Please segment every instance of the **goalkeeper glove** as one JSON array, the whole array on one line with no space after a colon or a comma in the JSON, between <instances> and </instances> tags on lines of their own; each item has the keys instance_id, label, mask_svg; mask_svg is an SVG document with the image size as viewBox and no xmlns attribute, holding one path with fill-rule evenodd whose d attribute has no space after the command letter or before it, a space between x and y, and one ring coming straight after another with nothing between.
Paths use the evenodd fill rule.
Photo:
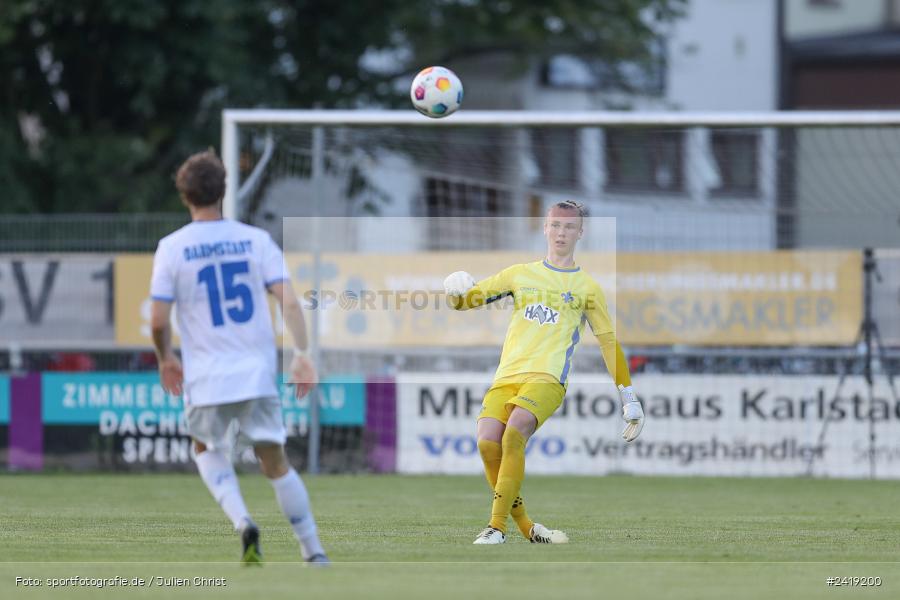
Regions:
<instances>
[{"instance_id":1,"label":"goalkeeper glove","mask_svg":"<svg viewBox=\"0 0 900 600\"><path fill-rule=\"evenodd\" d=\"M618 387L623 408L623 415L626 425L622 433L622 437L626 442L630 442L637 438L642 430L644 422L644 415L642 407L635 395L631 386L626 387L620 384Z\"/></svg>"},{"instance_id":2,"label":"goalkeeper glove","mask_svg":"<svg viewBox=\"0 0 900 600\"><path fill-rule=\"evenodd\" d=\"M462 296L472 288L476 283L473 277L468 273L464 271L457 271L448 276L444 281L445 292L451 296Z\"/></svg>"}]
</instances>

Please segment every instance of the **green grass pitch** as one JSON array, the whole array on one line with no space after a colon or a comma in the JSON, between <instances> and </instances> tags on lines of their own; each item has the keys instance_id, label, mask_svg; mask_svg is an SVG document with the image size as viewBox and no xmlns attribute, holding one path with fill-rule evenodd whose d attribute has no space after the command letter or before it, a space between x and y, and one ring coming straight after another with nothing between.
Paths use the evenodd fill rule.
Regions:
<instances>
[{"instance_id":1,"label":"green grass pitch","mask_svg":"<svg viewBox=\"0 0 900 600\"><path fill-rule=\"evenodd\" d=\"M332 476L306 477L323 541L335 564L329 569L309 569L300 564L296 542L282 518L269 485L257 474L240 478L248 506L261 527L265 565L261 570L236 566L240 542L196 475L23 474L0 476L0 541L5 551L0 566L0 597L192 597L403 598L728 598L900 597L900 482L835 480L605 477L527 477L523 491L532 518L570 533L570 545L545 546L526 543L510 521L510 536L505 546L473 546L471 542L488 519L491 498L485 481L478 477ZM146 585L99 590L77 584L51 590L48 577L142 577ZM826 577L881 577L880 587L828 587ZM226 587L194 584L193 577L225 578ZM41 586L26 586L15 577L40 578ZM174 589L172 577L186 579L190 584Z\"/></svg>"}]
</instances>

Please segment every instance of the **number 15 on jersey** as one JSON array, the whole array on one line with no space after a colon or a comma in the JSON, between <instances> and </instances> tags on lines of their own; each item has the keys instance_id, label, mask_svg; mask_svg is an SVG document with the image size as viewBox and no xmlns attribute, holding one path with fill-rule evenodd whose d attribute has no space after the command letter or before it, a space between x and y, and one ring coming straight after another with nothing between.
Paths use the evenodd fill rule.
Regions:
<instances>
[{"instance_id":1,"label":"number 15 on jersey","mask_svg":"<svg viewBox=\"0 0 900 600\"><path fill-rule=\"evenodd\" d=\"M234 280L238 276L249 272L249 265L247 260L208 265L198 272L198 282L206 286L213 326L218 327L225 324L220 289L220 282L226 305L226 314L231 321L237 323L244 323L252 319L254 307L252 294L249 285Z\"/></svg>"}]
</instances>

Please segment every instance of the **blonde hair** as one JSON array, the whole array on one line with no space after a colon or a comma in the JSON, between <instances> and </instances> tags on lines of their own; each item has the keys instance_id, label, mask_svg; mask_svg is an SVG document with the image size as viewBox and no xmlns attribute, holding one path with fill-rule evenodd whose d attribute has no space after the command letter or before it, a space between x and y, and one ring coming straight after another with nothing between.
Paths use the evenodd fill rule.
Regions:
<instances>
[{"instance_id":1,"label":"blonde hair","mask_svg":"<svg viewBox=\"0 0 900 600\"><path fill-rule=\"evenodd\" d=\"M574 210L578 212L579 216L583 218L588 216L588 211L584 204L578 202L574 200L566 200L555 203L551 208L558 208L568 210Z\"/></svg>"},{"instance_id":2,"label":"blonde hair","mask_svg":"<svg viewBox=\"0 0 900 600\"><path fill-rule=\"evenodd\" d=\"M587 207L583 204L574 200L563 200L562 202L558 202L552 206L547 211L547 215L555 208L560 208L564 210L573 210L578 212L578 216L584 219L587 215Z\"/></svg>"}]
</instances>

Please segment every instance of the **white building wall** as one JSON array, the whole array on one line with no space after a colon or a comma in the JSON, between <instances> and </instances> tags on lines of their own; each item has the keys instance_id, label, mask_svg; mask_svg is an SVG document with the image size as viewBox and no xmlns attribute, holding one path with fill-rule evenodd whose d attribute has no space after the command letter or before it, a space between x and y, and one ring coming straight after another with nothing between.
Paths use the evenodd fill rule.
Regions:
<instances>
[{"instance_id":1,"label":"white building wall","mask_svg":"<svg viewBox=\"0 0 900 600\"><path fill-rule=\"evenodd\" d=\"M685 17L675 22L665 36L667 63L665 90L661 98L629 98L607 92L548 88L542 84L536 68L525 78L516 78L507 89L522 89L522 98L510 105L508 95L497 86L498 76L502 77L504 69L489 61L485 63L493 70L482 73L474 64L467 72L467 106L474 108L496 108L520 104L522 109L541 110L582 110L601 109L624 104L640 110L774 110L777 106L777 58L778 41L776 0L690 0ZM478 91L469 90L483 90L488 97L483 105Z\"/></svg>"},{"instance_id":2,"label":"white building wall","mask_svg":"<svg viewBox=\"0 0 900 600\"><path fill-rule=\"evenodd\" d=\"M669 105L682 110L745 110L749 111L772 110L777 107L777 53L778 43L777 20L777 2L773 0L690 0L686 18L675 23L668 44L669 65L666 98Z\"/></svg>"}]
</instances>

